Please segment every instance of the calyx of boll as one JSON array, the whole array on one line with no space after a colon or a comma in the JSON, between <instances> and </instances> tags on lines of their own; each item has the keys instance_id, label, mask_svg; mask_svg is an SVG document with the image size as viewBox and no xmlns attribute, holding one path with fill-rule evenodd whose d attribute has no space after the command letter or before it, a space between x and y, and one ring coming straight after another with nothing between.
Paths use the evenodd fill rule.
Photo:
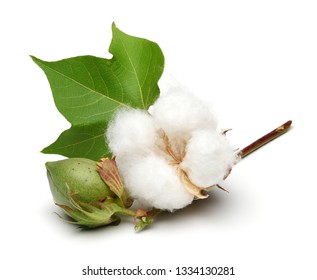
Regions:
<instances>
[{"instance_id":1,"label":"calyx of boll","mask_svg":"<svg viewBox=\"0 0 317 280\"><path fill-rule=\"evenodd\" d=\"M115 195L120 199L121 203L121 205L128 208L132 205L133 201L128 195L125 189L119 173L115 159L115 158L110 159L108 158L102 158L100 163L99 161L97 164L98 166L97 171L99 174L101 178Z\"/></svg>"},{"instance_id":2,"label":"calyx of boll","mask_svg":"<svg viewBox=\"0 0 317 280\"><path fill-rule=\"evenodd\" d=\"M121 181L118 181L116 175L112 176L113 170L108 172L107 183L103 180L97 170L96 162L88 159L80 158L71 158L69 159L46 163L47 175L49 181L50 187L55 203L63 209L67 215L74 219L74 223L86 227L96 227L120 222L120 218L116 214L124 212L125 208L132 204L128 199ZM115 188L115 192L111 188Z\"/></svg>"}]
</instances>

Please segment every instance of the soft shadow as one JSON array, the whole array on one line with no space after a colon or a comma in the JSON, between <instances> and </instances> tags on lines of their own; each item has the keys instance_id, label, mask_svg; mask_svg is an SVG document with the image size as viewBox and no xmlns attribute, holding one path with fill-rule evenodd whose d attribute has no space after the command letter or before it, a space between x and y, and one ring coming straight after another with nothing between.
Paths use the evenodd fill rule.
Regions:
<instances>
[{"instance_id":1,"label":"soft shadow","mask_svg":"<svg viewBox=\"0 0 317 280\"><path fill-rule=\"evenodd\" d=\"M207 199L201 200L195 200L192 204L188 206L183 209L178 210L171 213L169 212L164 212L157 217L155 221L156 224L163 223L172 223L176 221L181 223L182 221L187 222L191 220L200 219L208 219L209 221L213 219L213 217L218 217L222 210L226 208L226 204L229 203L228 194L222 191L215 191L210 193L210 195Z\"/></svg>"},{"instance_id":2,"label":"soft shadow","mask_svg":"<svg viewBox=\"0 0 317 280\"><path fill-rule=\"evenodd\" d=\"M204 220L211 222L215 219L219 220L219 216L224 215L231 201L230 198L230 194L217 189L209 193L209 198L202 200L196 200L190 205L182 209L172 212L163 212L157 216L151 225L137 234L142 234L154 230L158 227L168 227L176 222L179 224L187 224L199 220ZM62 228L71 235L79 232L84 235L93 235L97 236L101 234L113 235L117 233L117 231L133 231L134 227L134 218L122 216L118 228L117 224L113 224L96 228L85 228L66 222L71 220L62 210L57 207L52 206L50 207L45 207L44 212L50 212L52 216L54 215L52 223L55 224L59 223Z\"/></svg>"}]
</instances>

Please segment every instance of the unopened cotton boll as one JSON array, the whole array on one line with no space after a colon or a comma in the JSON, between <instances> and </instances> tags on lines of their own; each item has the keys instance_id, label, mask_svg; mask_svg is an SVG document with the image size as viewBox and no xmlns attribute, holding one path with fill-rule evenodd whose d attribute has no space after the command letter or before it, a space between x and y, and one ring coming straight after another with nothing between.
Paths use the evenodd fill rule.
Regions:
<instances>
[{"instance_id":1,"label":"unopened cotton boll","mask_svg":"<svg viewBox=\"0 0 317 280\"><path fill-rule=\"evenodd\" d=\"M144 157L117 157L117 163L126 188L130 196L138 201L142 205L158 208L159 209L172 211L178 209L180 209L190 204L193 200L193 196L186 191L182 184L175 168L169 164L162 158L153 153L152 153Z\"/></svg>"},{"instance_id":2,"label":"unopened cotton boll","mask_svg":"<svg viewBox=\"0 0 317 280\"><path fill-rule=\"evenodd\" d=\"M186 140L190 136L193 131L197 130L206 129L215 130L217 125L216 119L208 106L189 92L179 87L173 87L166 94L161 96L154 104L151 108L151 114L159 125L171 139L179 137Z\"/></svg>"},{"instance_id":3,"label":"unopened cotton boll","mask_svg":"<svg viewBox=\"0 0 317 280\"><path fill-rule=\"evenodd\" d=\"M202 130L194 132L186 147L186 154L180 166L187 174L192 182L197 185L205 188L217 184L224 179L232 167L237 161L237 156L234 149L225 136L214 131Z\"/></svg>"},{"instance_id":4,"label":"unopened cotton boll","mask_svg":"<svg viewBox=\"0 0 317 280\"><path fill-rule=\"evenodd\" d=\"M136 153L143 152L147 150L152 150L156 140L157 136L156 128L152 117L148 113L147 111L136 109L121 109L116 112L114 117L110 123L107 130L106 135L109 147L114 154L118 156L127 153Z\"/></svg>"}]
</instances>

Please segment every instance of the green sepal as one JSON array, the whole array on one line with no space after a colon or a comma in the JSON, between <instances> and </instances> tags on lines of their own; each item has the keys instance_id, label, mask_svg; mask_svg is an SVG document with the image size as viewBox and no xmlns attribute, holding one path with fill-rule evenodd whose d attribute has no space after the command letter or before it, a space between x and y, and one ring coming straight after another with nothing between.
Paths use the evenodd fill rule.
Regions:
<instances>
[{"instance_id":1,"label":"green sepal","mask_svg":"<svg viewBox=\"0 0 317 280\"><path fill-rule=\"evenodd\" d=\"M69 191L69 199L71 206L62 205L56 204L64 210L67 215L71 217L75 221L67 221L69 222L78 225L82 227L93 228L112 224L116 224L116 225L120 223L120 218L114 214L122 212L122 208L115 203L111 202L111 200L107 201L103 203L102 208L97 207L88 203L84 203L76 199L76 194L71 194Z\"/></svg>"},{"instance_id":2,"label":"green sepal","mask_svg":"<svg viewBox=\"0 0 317 280\"><path fill-rule=\"evenodd\" d=\"M138 232L144 229L149 226L153 222L153 218L151 217L142 217L142 219L141 217L137 223L136 223L134 228L136 229L134 230Z\"/></svg>"}]
</instances>

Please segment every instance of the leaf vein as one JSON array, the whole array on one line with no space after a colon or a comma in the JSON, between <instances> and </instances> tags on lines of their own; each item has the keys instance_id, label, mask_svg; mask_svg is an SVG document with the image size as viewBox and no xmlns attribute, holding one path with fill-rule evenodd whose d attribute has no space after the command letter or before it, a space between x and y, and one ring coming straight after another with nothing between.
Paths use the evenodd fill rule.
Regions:
<instances>
[{"instance_id":1,"label":"leaf vein","mask_svg":"<svg viewBox=\"0 0 317 280\"><path fill-rule=\"evenodd\" d=\"M119 104L125 107L129 107L129 106L121 102L103 94L102 93L95 90L92 90L88 87L74 79L66 75L65 74L58 71L44 64L45 67L52 71L77 84L89 91L95 92L97 94L102 96L102 98L104 98L109 99L109 100Z\"/></svg>"},{"instance_id":2,"label":"leaf vein","mask_svg":"<svg viewBox=\"0 0 317 280\"><path fill-rule=\"evenodd\" d=\"M127 56L131 66L133 70L133 72L136 78L139 90L140 95L143 108L145 108L143 94L142 89L140 83L140 81L135 68L133 63L132 62L131 58L121 37L119 37L120 41L121 42L125 52Z\"/></svg>"},{"instance_id":3,"label":"leaf vein","mask_svg":"<svg viewBox=\"0 0 317 280\"><path fill-rule=\"evenodd\" d=\"M53 148L50 149L54 150L58 150L68 148L70 147L74 149L75 146L85 143L89 141L95 141L95 139L97 139L101 137L104 137L104 134L99 134L90 138L85 139L85 140L74 143L68 144L70 145L61 146ZM90 134L86 133L88 134L86 135L92 135Z\"/></svg>"}]
</instances>

